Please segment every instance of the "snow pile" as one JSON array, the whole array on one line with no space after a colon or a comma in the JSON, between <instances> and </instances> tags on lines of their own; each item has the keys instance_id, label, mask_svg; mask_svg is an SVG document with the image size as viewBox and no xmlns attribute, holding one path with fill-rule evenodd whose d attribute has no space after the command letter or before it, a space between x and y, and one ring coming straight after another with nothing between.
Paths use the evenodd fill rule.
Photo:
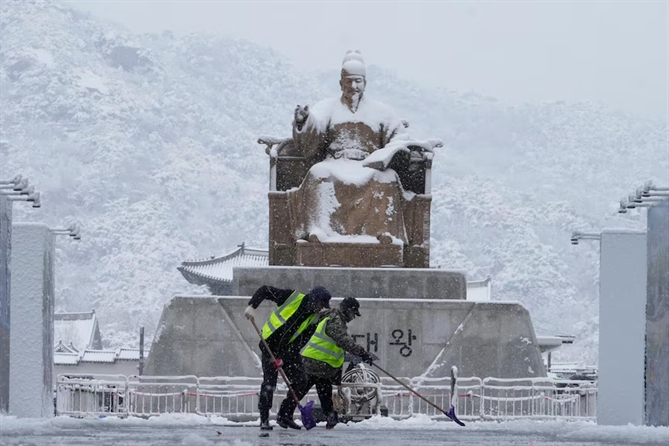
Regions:
<instances>
[{"instance_id":1,"label":"snow pile","mask_svg":"<svg viewBox=\"0 0 669 446\"><path fill-rule=\"evenodd\" d=\"M0 437L3 432L9 434L29 434L43 432L48 432L55 429L62 429L86 427L91 428L102 425L117 424L158 428L174 426L210 425L215 426L257 426L260 421L238 422L231 422L227 418L215 416L207 417L195 414L165 414L158 416L154 416L147 419L135 417L122 418L111 416L100 418L93 416L82 418L75 418L67 416L61 416L49 419L18 418L13 416L0 415Z\"/></svg>"},{"instance_id":2,"label":"snow pile","mask_svg":"<svg viewBox=\"0 0 669 446\"><path fill-rule=\"evenodd\" d=\"M349 423L344 427L352 429L377 429L381 430L390 429L413 429L420 428L441 429L462 428L454 423L449 423L432 420L429 416L422 414L415 415L417 416L402 420L394 420L394 418L377 416L371 418L357 423Z\"/></svg>"},{"instance_id":3,"label":"snow pile","mask_svg":"<svg viewBox=\"0 0 669 446\"><path fill-rule=\"evenodd\" d=\"M669 439L669 427L635 426L631 425L623 426L599 426L595 422L558 420L544 421L518 420L495 423L480 422L468 424L474 429L508 431L513 432L534 433L545 435L552 435L566 440L612 442L623 444L665 444Z\"/></svg>"},{"instance_id":4,"label":"snow pile","mask_svg":"<svg viewBox=\"0 0 669 446\"><path fill-rule=\"evenodd\" d=\"M652 444L665 445L669 439L669 427L631 426L598 426L595 422L555 420L546 421L520 420L500 422L478 421L468 421L466 427L460 427L451 422L431 420L427 415L418 415L401 421L386 417L377 416L357 423L339 424L334 432L342 430L362 431L375 430L414 430L474 431L489 433L532 435L539 437L552 437L565 442L594 442L620 444ZM136 418L121 419L116 417L79 419L67 417L58 417L51 419L18 419L12 416L0 416L0 435L31 435L55 433L63 429L82 429L93 431L104 425L135 426L139 429L185 426L213 425L211 427L241 426L258 427L259 420L241 423L234 423L222 418L213 417L209 418L193 414L172 414L153 417L148 419ZM187 445L209 444L207 439L195 433L191 433L184 438L182 444ZM296 417L296 422L300 425L300 420ZM319 423L319 428L325 424ZM235 444L245 444L241 442Z\"/></svg>"},{"instance_id":5,"label":"snow pile","mask_svg":"<svg viewBox=\"0 0 669 446\"><path fill-rule=\"evenodd\" d=\"M433 420L426 415L417 415L404 420L395 420L391 418L378 416L356 423L350 423L346 425L338 425L337 428L354 429L376 429L380 430L393 429L423 429L438 430L465 429L477 431L498 431L508 433L514 433L535 434L545 436L554 436L558 438L573 441L586 441L609 442L619 444L667 444L669 440L669 427L632 426L599 426L595 422L556 420L545 421L527 420L519 420L499 422L479 421L467 421L464 428L450 422Z\"/></svg>"},{"instance_id":6,"label":"snow pile","mask_svg":"<svg viewBox=\"0 0 669 446\"><path fill-rule=\"evenodd\" d=\"M316 178L326 179L332 177L337 179L346 184L350 184L358 186L362 186L368 183L375 175L378 171L366 167L359 161L350 160L341 158L343 159L327 159L322 162L315 164L311 169L312 175Z\"/></svg>"}]
</instances>

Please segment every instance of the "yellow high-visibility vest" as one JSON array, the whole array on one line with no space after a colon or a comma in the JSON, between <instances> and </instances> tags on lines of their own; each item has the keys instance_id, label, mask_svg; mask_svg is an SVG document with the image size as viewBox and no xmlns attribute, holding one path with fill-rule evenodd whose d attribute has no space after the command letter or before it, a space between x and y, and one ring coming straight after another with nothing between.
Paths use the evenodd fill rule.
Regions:
<instances>
[{"instance_id":1,"label":"yellow high-visibility vest","mask_svg":"<svg viewBox=\"0 0 669 446\"><path fill-rule=\"evenodd\" d=\"M269 318L262 328L262 335L263 339L267 339L289 319L298 309L305 296L304 294L294 291L284 303L270 314ZM291 343L309 326L317 314L315 313L307 318L300 326L290 339L289 343Z\"/></svg>"},{"instance_id":2,"label":"yellow high-visibility vest","mask_svg":"<svg viewBox=\"0 0 669 446\"><path fill-rule=\"evenodd\" d=\"M302 352L302 356L324 362L335 368L339 368L343 366L345 358L345 351L335 343L333 339L328 336L325 332L325 326L330 317L327 317L319 323L315 332L305 347Z\"/></svg>"}]
</instances>

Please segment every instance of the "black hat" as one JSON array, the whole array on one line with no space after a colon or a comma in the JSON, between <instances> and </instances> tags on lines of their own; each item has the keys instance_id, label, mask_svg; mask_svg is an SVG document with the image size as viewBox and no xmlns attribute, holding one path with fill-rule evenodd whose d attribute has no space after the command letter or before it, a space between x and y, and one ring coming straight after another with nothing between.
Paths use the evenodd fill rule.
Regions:
<instances>
[{"instance_id":1,"label":"black hat","mask_svg":"<svg viewBox=\"0 0 669 446\"><path fill-rule=\"evenodd\" d=\"M324 308L330 308L329 302L332 296L329 291L325 288L321 286L315 286L309 293L315 300L321 302Z\"/></svg>"},{"instance_id":2,"label":"black hat","mask_svg":"<svg viewBox=\"0 0 669 446\"><path fill-rule=\"evenodd\" d=\"M350 297L345 297L341 303L339 308L343 311L349 310L353 310L354 314L358 316L361 316L359 309L360 305L356 298Z\"/></svg>"}]
</instances>

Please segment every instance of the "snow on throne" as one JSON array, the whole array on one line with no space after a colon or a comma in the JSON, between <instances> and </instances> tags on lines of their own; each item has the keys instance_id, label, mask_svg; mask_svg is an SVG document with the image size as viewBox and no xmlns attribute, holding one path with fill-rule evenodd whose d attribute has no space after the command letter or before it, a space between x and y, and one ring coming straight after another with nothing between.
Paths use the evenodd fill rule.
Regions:
<instances>
[{"instance_id":1,"label":"snow on throne","mask_svg":"<svg viewBox=\"0 0 669 446\"><path fill-rule=\"evenodd\" d=\"M348 51L343 61L340 82L342 96L324 100L311 107L298 105L295 109L292 138L282 139L262 136L257 142L266 145L266 153L270 156L269 229L269 265L365 267L388 266L414 268L429 268L430 206L430 175L434 148L443 146L440 140L415 141L407 133L408 123L398 118L389 107L365 96L366 70L363 58L358 51Z\"/></svg>"}]
</instances>

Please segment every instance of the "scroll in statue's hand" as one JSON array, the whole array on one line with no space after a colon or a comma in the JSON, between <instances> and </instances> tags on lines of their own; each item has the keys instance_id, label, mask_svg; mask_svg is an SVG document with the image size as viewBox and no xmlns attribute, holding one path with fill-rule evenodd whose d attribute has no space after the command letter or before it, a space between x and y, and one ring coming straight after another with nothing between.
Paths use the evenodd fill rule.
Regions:
<instances>
[{"instance_id":1,"label":"scroll in statue's hand","mask_svg":"<svg viewBox=\"0 0 669 446\"><path fill-rule=\"evenodd\" d=\"M307 104L303 107L298 104L295 110L294 121L296 126L301 129L307 119L309 115L309 108Z\"/></svg>"}]
</instances>

